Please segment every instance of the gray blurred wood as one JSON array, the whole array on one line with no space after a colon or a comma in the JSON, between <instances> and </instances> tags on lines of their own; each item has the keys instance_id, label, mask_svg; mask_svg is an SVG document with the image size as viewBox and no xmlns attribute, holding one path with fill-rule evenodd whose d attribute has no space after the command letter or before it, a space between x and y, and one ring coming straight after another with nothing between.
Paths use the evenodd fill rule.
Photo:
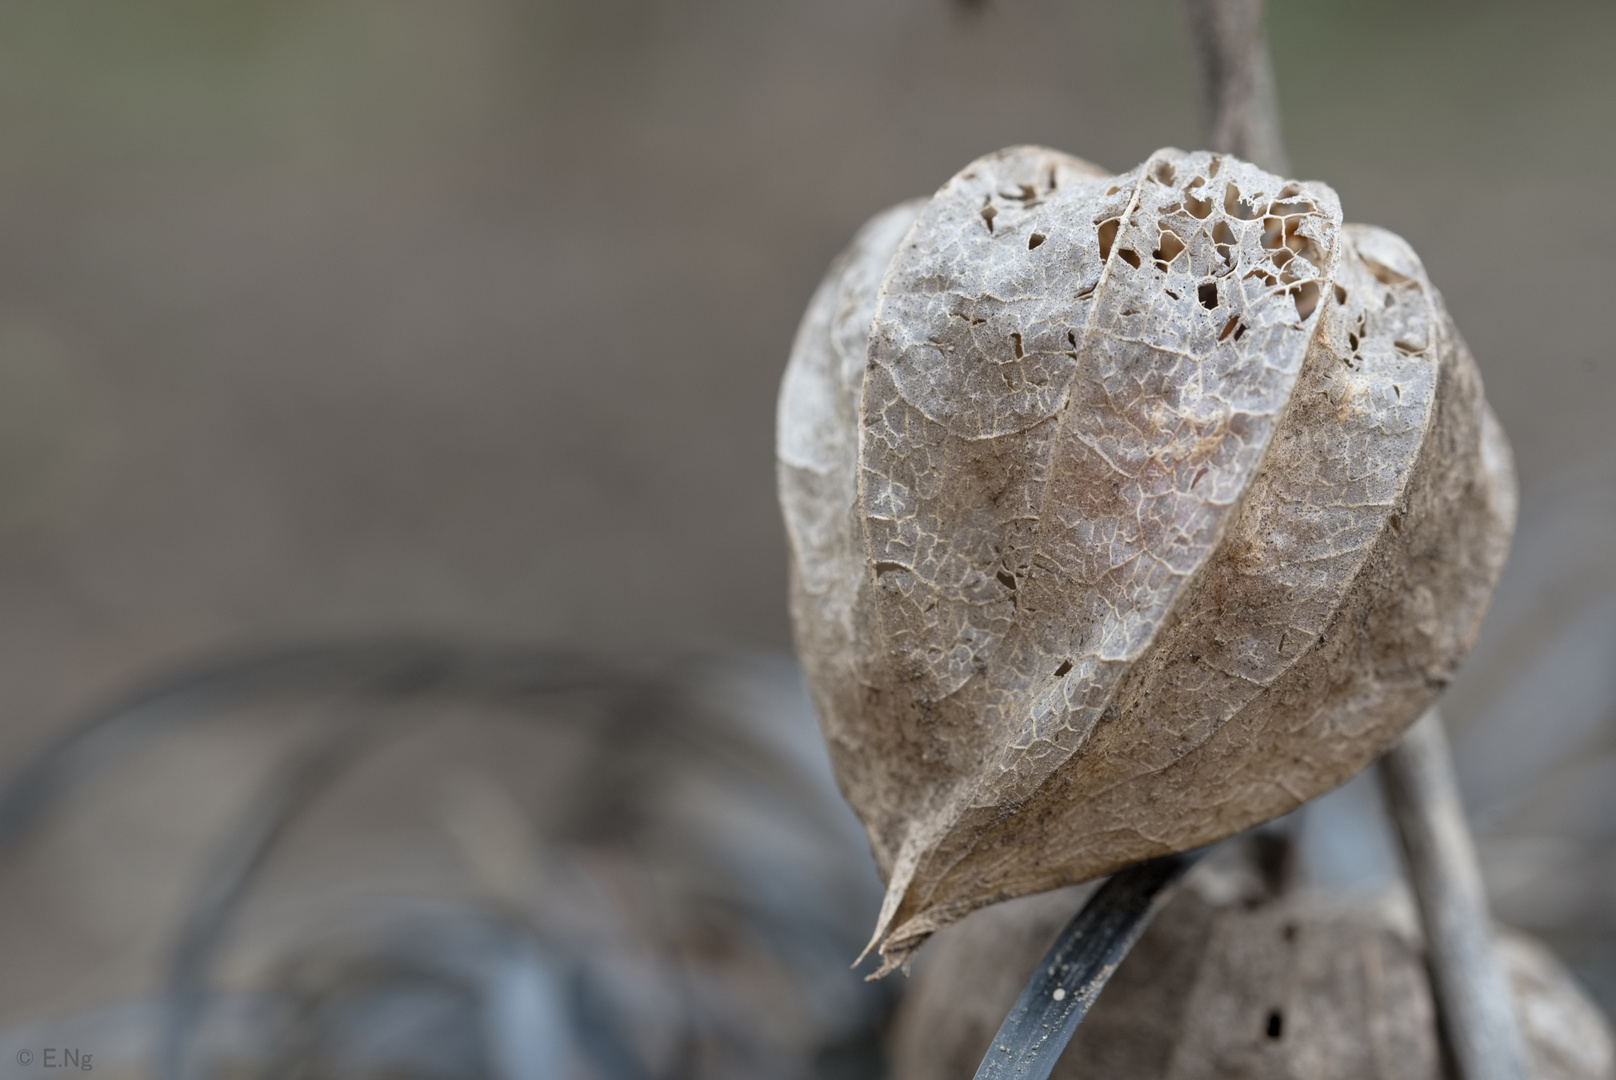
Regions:
<instances>
[{"instance_id":1,"label":"gray blurred wood","mask_svg":"<svg viewBox=\"0 0 1616 1080\"><path fill-rule=\"evenodd\" d=\"M1208 148L1229 153L1275 173L1288 174L1279 115L1275 82L1266 39L1264 0L1185 0L1185 11L1200 78L1200 104Z\"/></svg>"},{"instance_id":2,"label":"gray blurred wood","mask_svg":"<svg viewBox=\"0 0 1616 1080\"><path fill-rule=\"evenodd\" d=\"M1504 967L1493 946L1484 885L1457 788L1448 741L1437 710L1427 712L1382 760L1381 769L1387 801L1406 853L1410 881L1417 897L1427 937L1436 997L1461 1080L1522 1080L1526 1075L1526 1055Z\"/></svg>"}]
</instances>

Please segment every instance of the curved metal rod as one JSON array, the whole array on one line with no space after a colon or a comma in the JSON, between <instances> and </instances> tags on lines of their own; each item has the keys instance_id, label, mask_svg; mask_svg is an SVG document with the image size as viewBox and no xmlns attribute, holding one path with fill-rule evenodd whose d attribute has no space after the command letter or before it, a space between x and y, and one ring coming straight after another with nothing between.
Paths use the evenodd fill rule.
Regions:
<instances>
[{"instance_id":1,"label":"curved metal rod","mask_svg":"<svg viewBox=\"0 0 1616 1080\"><path fill-rule=\"evenodd\" d=\"M1202 856L1204 850L1158 857L1116 873L1091 897L1052 944L999 1030L975 1075L976 1080L1047 1080L1061 1054L1102 989L1185 872Z\"/></svg>"}]
</instances>

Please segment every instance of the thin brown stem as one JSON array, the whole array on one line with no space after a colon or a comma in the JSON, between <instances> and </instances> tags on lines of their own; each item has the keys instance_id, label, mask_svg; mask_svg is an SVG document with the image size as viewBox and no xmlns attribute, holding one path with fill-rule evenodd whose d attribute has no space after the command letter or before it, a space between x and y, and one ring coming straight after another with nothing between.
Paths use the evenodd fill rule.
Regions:
<instances>
[{"instance_id":1,"label":"thin brown stem","mask_svg":"<svg viewBox=\"0 0 1616 1080\"><path fill-rule=\"evenodd\" d=\"M1209 149L1235 155L1274 173L1288 173L1278 109L1275 82L1266 38L1264 0L1184 0L1193 52L1199 69L1203 127Z\"/></svg>"},{"instance_id":2,"label":"thin brown stem","mask_svg":"<svg viewBox=\"0 0 1616 1080\"><path fill-rule=\"evenodd\" d=\"M1381 761L1388 806L1403 841L1410 878L1424 922L1438 1010L1461 1080L1525 1080L1525 1049L1507 977L1491 938L1492 927L1474 847L1459 800L1450 751L1440 717L1433 708ZM1184 0L1190 36L1200 74L1203 121L1209 146L1282 174L1288 171L1264 19L1265 0Z\"/></svg>"},{"instance_id":3,"label":"thin brown stem","mask_svg":"<svg viewBox=\"0 0 1616 1080\"><path fill-rule=\"evenodd\" d=\"M1438 713L1433 709L1422 717L1382 759L1381 774L1389 810L1403 842L1409 875L1422 915L1439 1011L1461 1080L1524 1080L1526 1073L1525 1049L1506 972L1493 944L1487 902L1475 850L1459 798L1448 741Z\"/></svg>"}]
</instances>

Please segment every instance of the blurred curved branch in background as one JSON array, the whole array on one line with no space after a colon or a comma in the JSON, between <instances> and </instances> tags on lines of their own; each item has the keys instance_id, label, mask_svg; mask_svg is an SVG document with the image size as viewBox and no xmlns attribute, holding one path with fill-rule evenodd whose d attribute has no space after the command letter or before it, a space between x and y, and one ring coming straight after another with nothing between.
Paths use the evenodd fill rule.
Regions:
<instances>
[{"instance_id":1,"label":"blurred curved branch in background","mask_svg":"<svg viewBox=\"0 0 1616 1080\"><path fill-rule=\"evenodd\" d=\"M184 899L146 1028L162 1076L175 1080L236 1069L248 1076L355 1074L349 1056L359 1053L388 1075L534 1080L583 1064L606 1080L685 1075L701 1060L703 1075L805 1077L874 1069L892 988L864 986L848 969L880 891L856 825L837 796L795 667L781 659L750 654L621 656L413 640L260 649L193 666L83 718L0 787L0 871L24 839L75 800L96 797L95 780L142 753L165 748L230 715L275 724L283 737L278 766L250 785L208 841L197 884ZM455 900L345 896L355 918L333 932L319 912L334 885L302 873L280 895L307 928L258 952L257 970L244 989L238 968L226 967L269 868L350 776L446 719L459 726L478 716L525 731L530 758L500 761L533 790L458 792L472 817L446 823L473 871L450 890ZM417 803L437 790L418 776L392 774L387 789ZM547 793L537 776L561 759L576 782ZM543 795L541 816L512 795ZM452 1035L459 1050L431 1048ZM420 1012L440 1016L437 1034Z\"/></svg>"}]
</instances>

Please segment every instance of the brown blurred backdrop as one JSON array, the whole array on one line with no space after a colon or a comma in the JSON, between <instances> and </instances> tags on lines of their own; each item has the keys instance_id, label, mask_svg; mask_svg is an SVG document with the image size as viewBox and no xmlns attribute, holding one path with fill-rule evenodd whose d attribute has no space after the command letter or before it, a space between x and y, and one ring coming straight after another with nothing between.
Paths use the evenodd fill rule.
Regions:
<instances>
[{"instance_id":1,"label":"brown blurred backdrop","mask_svg":"<svg viewBox=\"0 0 1616 1080\"><path fill-rule=\"evenodd\" d=\"M895 200L931 190L974 155L1017 141L1040 141L1125 169L1159 145L1197 142L1179 8L1169 1L1002 0L975 18L936 0L617 0L297 2L7 4L0 15L0 756L34 744L45 725L159 663L227 643L398 629L624 645L787 641L771 454L773 396L798 312L827 261L864 217ZM1271 32L1295 171L1336 185L1350 216L1402 231L1423 254L1476 352L1529 487L1573 460L1616 452L1608 323L1616 201L1607 191L1616 159L1616 8L1597 2L1459 4L1274 0Z\"/></svg>"}]
</instances>

